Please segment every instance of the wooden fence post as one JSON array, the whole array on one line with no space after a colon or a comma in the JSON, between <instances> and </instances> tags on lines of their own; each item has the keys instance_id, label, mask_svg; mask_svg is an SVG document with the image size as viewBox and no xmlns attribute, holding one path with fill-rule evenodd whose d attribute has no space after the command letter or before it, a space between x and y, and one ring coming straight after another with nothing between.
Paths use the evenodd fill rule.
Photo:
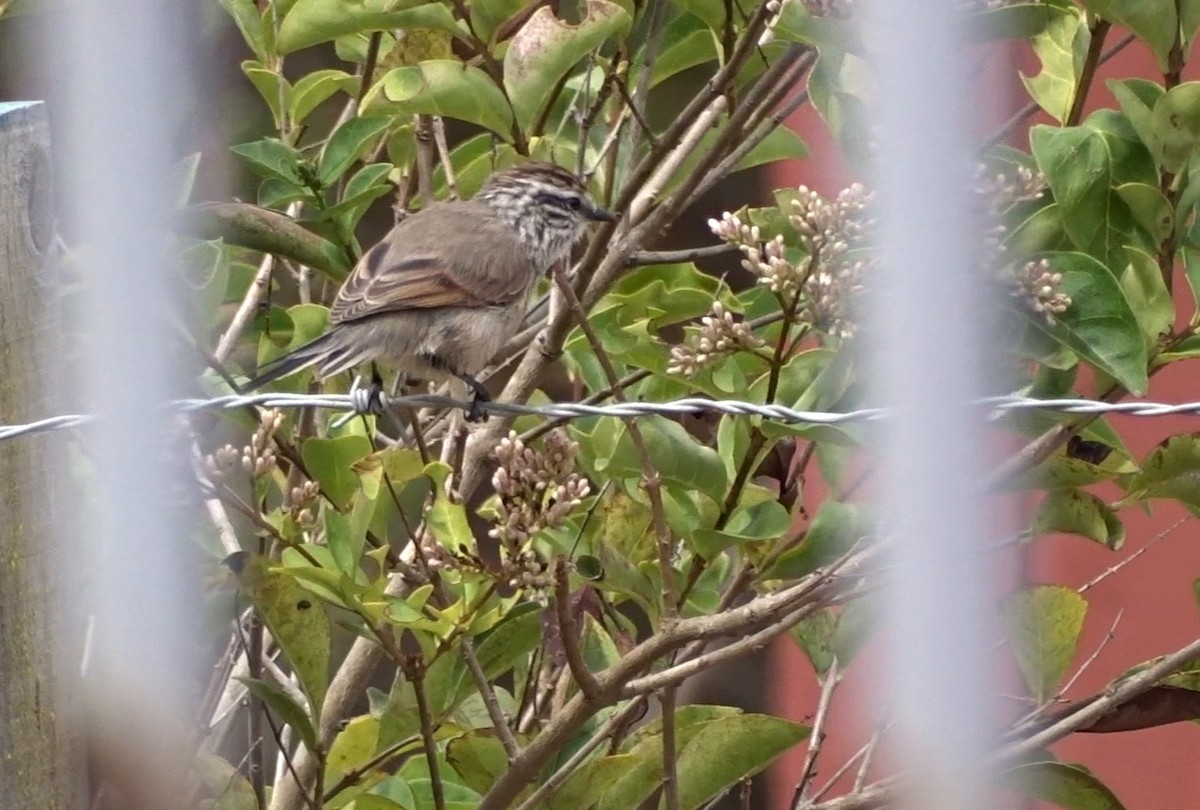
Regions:
<instances>
[{"instance_id":1,"label":"wooden fence post","mask_svg":"<svg viewBox=\"0 0 1200 810\"><path fill-rule=\"evenodd\" d=\"M67 728L78 717L67 697L74 691L66 686L77 679L79 662L61 654L60 626L70 635L77 634L59 612L68 606L51 585L51 570L62 570L66 555L56 551L56 542L67 536L63 524L64 434L24 437L0 443L0 807L66 810L82 806L79 748ZM42 103L0 103L0 424L23 423L54 414L61 400L54 392L63 368L56 343L59 332L58 291L53 279L54 220L51 203L51 170L47 116Z\"/></svg>"}]
</instances>

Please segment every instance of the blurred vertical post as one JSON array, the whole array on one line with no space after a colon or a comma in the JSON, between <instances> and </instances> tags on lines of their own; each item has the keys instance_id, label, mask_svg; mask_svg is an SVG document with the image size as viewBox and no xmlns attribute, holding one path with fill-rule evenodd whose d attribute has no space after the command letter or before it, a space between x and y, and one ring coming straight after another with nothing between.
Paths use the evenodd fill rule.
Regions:
<instances>
[{"instance_id":1,"label":"blurred vertical post","mask_svg":"<svg viewBox=\"0 0 1200 810\"><path fill-rule=\"evenodd\" d=\"M36 807L59 810L76 807L81 778L74 737L70 731L72 697L77 694L74 672L55 670L55 642L66 643L61 630L70 623L56 621L61 602L51 584L55 532L65 530L60 518L65 494L62 465L65 434L23 438L8 442L0 453L0 637L0 751L16 755L0 756L0 807ZM58 412L61 398L47 383L60 354L61 317L52 281L54 236L48 130L45 108L41 103L0 103L0 269L0 424L28 422Z\"/></svg>"},{"instance_id":2,"label":"blurred vertical post","mask_svg":"<svg viewBox=\"0 0 1200 810\"><path fill-rule=\"evenodd\" d=\"M55 125L66 141L65 205L76 264L88 290L81 324L86 407L100 417L85 436L92 476L80 522L90 583L87 595L93 630L86 664L90 753L103 807L156 808L187 806L182 781L191 756L183 746L184 706L195 677L196 573L183 570L190 543L179 512L187 452L180 428L164 403L182 392L176 305L169 296L178 275L171 242L179 191L171 188L177 139L197 123L184 118L192 95L185 56L191 44L182 3L159 0L88 0L68 6L45 48L66 48L68 102L55 112Z\"/></svg>"},{"instance_id":3,"label":"blurred vertical post","mask_svg":"<svg viewBox=\"0 0 1200 810\"><path fill-rule=\"evenodd\" d=\"M952 0L891 0L863 5L863 35L872 69L873 176L877 189L881 265L866 313L868 364L875 400L892 411L879 433L879 532L891 549L892 577L882 607L891 661L877 688L898 721L895 752L912 776L909 806L932 810L989 807L985 761L991 746L993 680L987 654L994 632L984 605L989 599L983 552L991 526L981 484L989 463L982 410L971 404L986 393L986 372L999 366L988 334L981 226L972 192L975 159L968 134L968 105L980 103L971 86L974 65L965 40L962 3Z\"/></svg>"}]
</instances>

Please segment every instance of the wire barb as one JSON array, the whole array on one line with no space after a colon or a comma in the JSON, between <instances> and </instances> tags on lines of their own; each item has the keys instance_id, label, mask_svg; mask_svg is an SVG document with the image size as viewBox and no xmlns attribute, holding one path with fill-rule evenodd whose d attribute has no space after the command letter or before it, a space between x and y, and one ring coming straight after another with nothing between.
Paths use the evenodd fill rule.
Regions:
<instances>
[{"instance_id":1,"label":"wire barb","mask_svg":"<svg viewBox=\"0 0 1200 810\"><path fill-rule=\"evenodd\" d=\"M886 418L888 412L881 408L866 408L843 412L802 411L776 404L758 404L736 400L716 400L694 397L664 403L634 402L593 405L578 403L557 403L534 405L492 401L473 403L431 394L394 396L378 393L377 404L384 410L411 408L455 408L466 411L474 407L490 414L509 416L531 415L555 419L573 419L593 417L624 418L653 415L670 416L709 413L759 417L791 424L836 425L870 422ZM984 399L977 403L994 420L1009 414L1031 411L1048 411L1080 415L1117 414L1136 417L1157 417L1173 415L1200 416L1200 402L1173 404L1146 402L1113 403L1083 399L1038 399L1019 396L1002 396ZM251 406L266 408L313 408L345 412L350 416L367 410L374 412L374 402L364 401L367 389L361 388L346 394L261 393L246 395L226 395L208 399L190 398L171 401L168 407L182 414L235 409ZM97 416L84 414L64 414L25 424L0 425L0 441L36 434L81 427L94 422Z\"/></svg>"}]
</instances>

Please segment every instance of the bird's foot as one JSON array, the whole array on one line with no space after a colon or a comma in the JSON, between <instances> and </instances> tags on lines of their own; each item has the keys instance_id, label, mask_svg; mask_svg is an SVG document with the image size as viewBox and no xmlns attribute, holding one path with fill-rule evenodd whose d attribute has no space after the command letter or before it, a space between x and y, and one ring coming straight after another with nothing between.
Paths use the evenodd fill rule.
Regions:
<instances>
[{"instance_id":1,"label":"bird's foot","mask_svg":"<svg viewBox=\"0 0 1200 810\"><path fill-rule=\"evenodd\" d=\"M485 386L473 377L466 374L458 374L458 378L464 382L469 388L471 393L470 403L465 416L467 422L481 422L487 420L488 415L483 406L492 401L491 397Z\"/></svg>"}]
</instances>

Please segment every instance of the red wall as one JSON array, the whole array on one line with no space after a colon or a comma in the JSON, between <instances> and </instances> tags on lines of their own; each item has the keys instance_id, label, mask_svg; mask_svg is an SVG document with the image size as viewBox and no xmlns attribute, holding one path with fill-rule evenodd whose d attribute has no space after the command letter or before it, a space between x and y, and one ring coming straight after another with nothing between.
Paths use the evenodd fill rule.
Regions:
<instances>
[{"instance_id":1,"label":"red wall","mask_svg":"<svg viewBox=\"0 0 1200 810\"><path fill-rule=\"evenodd\" d=\"M1137 663L1178 648L1200 634L1200 614L1191 584L1200 576L1200 547L1195 520L1183 523L1133 563L1087 592L1090 608L1074 667L1086 660L1102 642L1120 610L1125 609L1113 639L1075 685L1069 697L1081 697L1102 689L1111 677ZM1200 729L1191 723L1120 734L1076 734L1054 746L1054 753L1063 760L1082 762L1114 791L1129 810L1157 810L1200 806ZM1184 516L1183 509L1162 503L1149 516L1133 508L1121 513L1128 535L1125 548L1115 553L1077 536L1042 538L1021 553L1016 566L1024 569L1024 581L1080 586L1132 555ZM878 651L869 647L854 664L834 700L817 785L823 784L870 734L873 678L887 677ZM772 188L803 183L829 194L855 179L838 156L837 149L816 112L806 106L791 122L812 147L808 161L778 168L771 180ZM975 110L985 135L1029 101L1015 73L1036 74L1038 65L1028 48L996 49L980 54L980 78L996 102L992 111ZM790 640L784 639L772 650L770 699L776 713L809 722L817 701L816 677ZM1111 420L1136 455L1143 455L1170 434L1200 429L1200 418L1125 418ZM1100 69L1088 108L1115 105L1103 83L1104 79L1139 76L1160 80L1153 57L1136 41ZM1200 367L1183 361L1154 376L1148 399L1169 402L1200 401ZM769 808L787 808L804 758L802 747L782 759L771 772ZM1186 283L1180 275L1174 288L1185 321L1194 306ZM1012 139L1014 146L1029 148L1023 128ZM815 506L825 494L815 488L806 497ZM850 788L853 772L829 796ZM997 576L1003 580L1015 579L1002 565ZM1116 43L1125 32L1113 31L1108 44ZM1030 124L1050 121L1042 114L1029 120ZM1199 70L1189 70L1187 78L1200 78Z\"/></svg>"}]
</instances>

